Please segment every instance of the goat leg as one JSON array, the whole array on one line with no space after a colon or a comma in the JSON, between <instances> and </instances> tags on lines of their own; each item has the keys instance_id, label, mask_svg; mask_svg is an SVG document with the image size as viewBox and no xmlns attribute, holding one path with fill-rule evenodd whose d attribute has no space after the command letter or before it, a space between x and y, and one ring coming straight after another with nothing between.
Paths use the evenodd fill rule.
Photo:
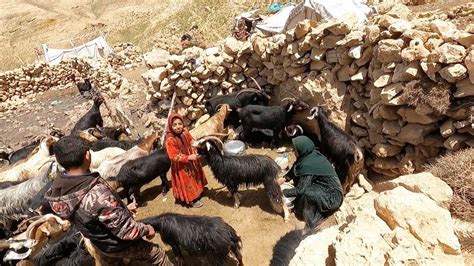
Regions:
<instances>
[{"instance_id":1,"label":"goat leg","mask_svg":"<svg viewBox=\"0 0 474 266\"><path fill-rule=\"evenodd\" d=\"M234 208L239 208L240 204L241 195L236 191L233 193L232 194L234 198Z\"/></svg>"},{"instance_id":2,"label":"goat leg","mask_svg":"<svg viewBox=\"0 0 474 266\"><path fill-rule=\"evenodd\" d=\"M284 218L284 222L287 222L285 223L289 222L289 211L288 207L283 198L282 199L282 203Z\"/></svg>"},{"instance_id":3,"label":"goat leg","mask_svg":"<svg viewBox=\"0 0 474 266\"><path fill-rule=\"evenodd\" d=\"M170 188L170 184L168 180L167 179L166 174L164 174L160 176L162 183L162 194L163 196L166 195Z\"/></svg>"},{"instance_id":4,"label":"goat leg","mask_svg":"<svg viewBox=\"0 0 474 266\"><path fill-rule=\"evenodd\" d=\"M144 207L148 204L146 202L142 202L140 190L140 186L135 186L131 187L132 192L135 202L138 208L139 207Z\"/></svg>"}]
</instances>

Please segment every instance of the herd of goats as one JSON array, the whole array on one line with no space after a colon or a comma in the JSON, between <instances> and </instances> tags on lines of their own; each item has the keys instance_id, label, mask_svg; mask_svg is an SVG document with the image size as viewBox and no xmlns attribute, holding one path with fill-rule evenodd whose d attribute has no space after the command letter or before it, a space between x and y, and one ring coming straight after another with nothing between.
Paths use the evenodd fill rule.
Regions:
<instances>
[{"instance_id":1,"label":"herd of goats","mask_svg":"<svg viewBox=\"0 0 474 266\"><path fill-rule=\"evenodd\" d=\"M362 170L363 164L363 153L351 136L329 121L322 107L315 107L310 110L310 120L316 120L317 134L310 134L303 124L297 124L291 120L295 114L309 109L309 105L299 99L291 98L282 99L280 105L268 106L270 95L257 85L259 89L246 89L228 94L217 96L206 101L205 106L211 118L189 131L195 140L193 144L209 166L218 182L227 188L234 199L234 207L238 208L240 203L239 187L263 185L273 207L279 212L283 211L285 221L288 221L289 213L277 180L281 170L274 160L265 155L224 155L223 140L227 135L228 126L243 127L238 138L249 144L261 144L267 141L274 147L297 135L305 134L312 139L320 150L334 165L346 194ZM44 196L61 169L55 160L52 147L58 139L65 135L60 130L39 136L31 144L10 153L0 151L0 159L8 161L9 165L0 175L0 258L4 258L0 264L35 265L97 265L97 255L91 245L69 222L54 215ZM90 142L91 170L96 171L115 189L122 188L128 202L134 202L140 207L146 204L140 194L140 188L159 176L162 183L162 193L166 194L170 187L166 176L171 164L166 151L161 145L159 133L132 141L130 129L122 127L105 127L99 110L104 98L95 92L93 99L94 103L89 111L79 119L69 134L78 136ZM205 265L221 265L232 257L242 264L241 241L234 229L219 217L196 216L166 213L141 220L152 225L165 243L172 244L173 252L178 258L183 254L203 259ZM287 263L293 250L283 247L296 238L285 235L275 246L271 265L281 265ZM79 92L91 89L90 83L78 83ZM269 130L274 134L267 134Z\"/></svg>"}]
</instances>

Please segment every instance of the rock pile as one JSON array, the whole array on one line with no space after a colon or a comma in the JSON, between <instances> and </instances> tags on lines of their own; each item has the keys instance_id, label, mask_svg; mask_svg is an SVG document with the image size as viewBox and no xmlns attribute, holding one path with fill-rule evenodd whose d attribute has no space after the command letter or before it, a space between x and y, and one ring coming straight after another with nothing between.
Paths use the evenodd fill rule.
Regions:
<instances>
[{"instance_id":1,"label":"rock pile","mask_svg":"<svg viewBox=\"0 0 474 266\"><path fill-rule=\"evenodd\" d=\"M187 49L178 55L172 55L162 50L154 50L145 56L145 62L150 70L142 75L149 88L149 96L168 101L172 92L176 90L178 112L187 117L188 123L199 118L204 112L203 101L207 98L241 89L256 86L247 78L254 77L260 85L275 86L276 98L298 96L311 105L326 104L331 111L330 118L355 136L368 155L367 163L373 171L389 176L398 176L420 170L424 163L446 149L456 150L473 145L474 126L471 119L474 91L474 33L457 29L455 24L432 17L409 19L415 17L405 5L383 5L367 26L356 26L356 18L348 17L341 21L331 21L324 23L304 21L288 32L268 37L261 34L253 35L249 42L241 42L233 38L227 38L222 46L204 50L195 47ZM350 122L346 124L346 113Z\"/></svg>"},{"instance_id":2,"label":"rock pile","mask_svg":"<svg viewBox=\"0 0 474 266\"><path fill-rule=\"evenodd\" d=\"M116 69L132 69L137 67L143 64L143 58L141 49L137 46L136 46L131 43L120 43L112 47L114 54L110 55L108 58L109 63Z\"/></svg>"},{"instance_id":3,"label":"rock pile","mask_svg":"<svg viewBox=\"0 0 474 266\"><path fill-rule=\"evenodd\" d=\"M460 244L454 232L453 223L449 211L445 208L452 195L452 191L449 186L438 178L428 173L403 176L381 185L377 189L382 193L371 192L354 201L346 199L341 208L336 214L337 225L325 229L312 236L307 237L298 247L290 265L362 265L367 264L382 265L423 264L464 265Z\"/></svg>"},{"instance_id":4,"label":"rock pile","mask_svg":"<svg viewBox=\"0 0 474 266\"><path fill-rule=\"evenodd\" d=\"M35 93L43 92L50 89L61 89L85 78L90 78L96 87L110 95L111 97L129 89L129 85L125 78L105 61L91 61L79 59L73 59L64 61L57 65L39 64L34 64L10 71L0 73L0 111L16 108L18 104L26 103L20 99L27 97L34 97Z\"/></svg>"}]
</instances>

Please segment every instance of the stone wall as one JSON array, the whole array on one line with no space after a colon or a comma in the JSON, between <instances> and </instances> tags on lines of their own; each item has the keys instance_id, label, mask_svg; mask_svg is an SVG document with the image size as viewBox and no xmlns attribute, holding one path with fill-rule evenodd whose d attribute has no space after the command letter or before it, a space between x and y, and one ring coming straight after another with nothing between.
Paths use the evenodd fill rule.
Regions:
<instances>
[{"instance_id":1,"label":"stone wall","mask_svg":"<svg viewBox=\"0 0 474 266\"><path fill-rule=\"evenodd\" d=\"M474 35L470 32L457 29L455 25L438 16L416 18L405 5L378 8L380 13L365 26L355 26L355 18L348 17L342 21L331 21L324 23L305 21L289 32L268 37L260 34L253 35L249 42L241 42L231 38L226 39L222 46L204 50L195 47L187 49L178 55L172 55L162 50L154 50L144 56L146 65L151 69L141 76L149 86L149 96L161 100L164 106L168 106L173 91L177 91L177 111L188 119L187 123L197 119L205 112L203 102L207 98L241 89L255 86L249 77L254 77L260 85L274 88L276 103L280 97L298 96L312 105L325 104L330 112L330 118L353 135L366 152L368 166L376 172L389 176L397 176L421 170L422 165L445 150L456 150L473 145L472 109L474 92Z\"/></svg>"},{"instance_id":2,"label":"stone wall","mask_svg":"<svg viewBox=\"0 0 474 266\"><path fill-rule=\"evenodd\" d=\"M10 109L19 107L17 106L25 101L18 101L23 98L34 97L36 93L43 92L50 89L61 89L85 78L90 78L99 89L111 96L119 92L127 83L125 78L118 72L106 61L91 61L79 59L72 59L61 62L60 64L51 66L47 64L33 64L17 69L0 73L0 111L4 111Z\"/></svg>"}]
</instances>

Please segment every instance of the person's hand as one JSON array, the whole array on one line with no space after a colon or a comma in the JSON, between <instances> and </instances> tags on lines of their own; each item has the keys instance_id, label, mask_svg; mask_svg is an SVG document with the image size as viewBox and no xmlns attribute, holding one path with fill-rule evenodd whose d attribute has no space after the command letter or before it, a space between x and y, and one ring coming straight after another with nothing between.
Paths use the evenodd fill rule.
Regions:
<instances>
[{"instance_id":1,"label":"person's hand","mask_svg":"<svg viewBox=\"0 0 474 266\"><path fill-rule=\"evenodd\" d=\"M201 157L200 156L199 154L192 154L188 156L188 160L192 161L197 160Z\"/></svg>"},{"instance_id":2,"label":"person's hand","mask_svg":"<svg viewBox=\"0 0 474 266\"><path fill-rule=\"evenodd\" d=\"M280 186L281 185L286 182L286 181L285 177L278 177L277 182Z\"/></svg>"},{"instance_id":3,"label":"person's hand","mask_svg":"<svg viewBox=\"0 0 474 266\"><path fill-rule=\"evenodd\" d=\"M127 209L131 211L132 213L133 218L137 217L136 216L137 210L138 212L135 202L133 202L127 205Z\"/></svg>"},{"instance_id":4,"label":"person's hand","mask_svg":"<svg viewBox=\"0 0 474 266\"><path fill-rule=\"evenodd\" d=\"M135 202L133 202L127 205L127 209L131 211L133 213L137 213L137 207Z\"/></svg>"},{"instance_id":5,"label":"person's hand","mask_svg":"<svg viewBox=\"0 0 474 266\"><path fill-rule=\"evenodd\" d=\"M148 240L154 239L153 238L155 235L155 231L154 229L151 225L147 224L146 225L148 229L148 235L147 233L146 237Z\"/></svg>"}]
</instances>

